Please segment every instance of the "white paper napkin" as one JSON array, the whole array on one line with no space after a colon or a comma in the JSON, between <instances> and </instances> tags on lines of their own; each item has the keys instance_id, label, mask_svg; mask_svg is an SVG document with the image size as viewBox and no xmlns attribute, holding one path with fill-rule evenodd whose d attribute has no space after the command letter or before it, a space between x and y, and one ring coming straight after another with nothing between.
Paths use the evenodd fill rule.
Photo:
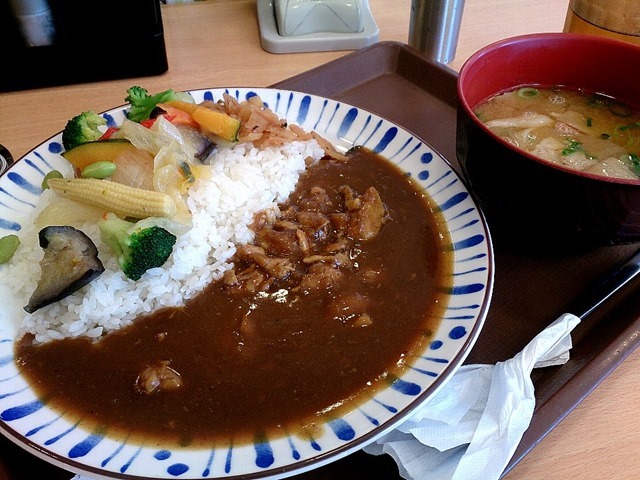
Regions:
<instances>
[{"instance_id":1,"label":"white paper napkin","mask_svg":"<svg viewBox=\"0 0 640 480\"><path fill-rule=\"evenodd\" d=\"M564 314L539 334L519 353L509 360L492 365L463 365L426 405L414 413L410 419L365 448L365 452L375 455L390 454L398 465L400 474L406 480L499 480L531 420L535 404L534 387L530 376L533 369L562 364L568 360L571 341L570 333L581 320L573 314ZM73 480L91 480L91 478L76 475Z\"/></svg>"},{"instance_id":2,"label":"white paper napkin","mask_svg":"<svg viewBox=\"0 0 640 480\"><path fill-rule=\"evenodd\" d=\"M530 376L533 369L566 363L572 345L570 333L581 320L575 315L565 313L539 334L519 353L511 359L492 365L466 365L461 367L431 400L396 429L364 448L365 452L376 455L390 454L399 467L400 475L407 480L490 480L499 479L516 449L531 420L535 404L534 387Z\"/></svg>"}]
</instances>

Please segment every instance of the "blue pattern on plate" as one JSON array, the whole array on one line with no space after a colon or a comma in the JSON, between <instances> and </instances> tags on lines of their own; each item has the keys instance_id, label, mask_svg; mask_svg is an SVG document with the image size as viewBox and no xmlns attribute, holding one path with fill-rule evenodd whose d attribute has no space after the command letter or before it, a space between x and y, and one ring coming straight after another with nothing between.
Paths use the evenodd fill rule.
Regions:
<instances>
[{"instance_id":1,"label":"blue pattern on plate","mask_svg":"<svg viewBox=\"0 0 640 480\"><path fill-rule=\"evenodd\" d=\"M74 458L83 457L89 454L93 448L101 442L104 436L98 435L90 435L82 441L71 448L69 452L69 458Z\"/></svg>"},{"instance_id":2,"label":"blue pattern on plate","mask_svg":"<svg viewBox=\"0 0 640 480\"><path fill-rule=\"evenodd\" d=\"M125 443L120 443L117 447L112 453L106 455L104 459L103 459L100 464L102 468L103 467L107 466L114 457L124 449L126 445Z\"/></svg>"},{"instance_id":3,"label":"blue pattern on plate","mask_svg":"<svg viewBox=\"0 0 640 480\"><path fill-rule=\"evenodd\" d=\"M57 419L55 418L48 422L43 424L27 432L25 436L28 437L36 434L42 429L47 427Z\"/></svg>"},{"instance_id":4,"label":"blue pattern on plate","mask_svg":"<svg viewBox=\"0 0 640 480\"><path fill-rule=\"evenodd\" d=\"M257 95L281 117L299 124L308 131L315 130L344 151L354 146L363 145L385 156L416 180L445 216L451 237L451 248L454 252L454 267L451 277L449 304L442 307L442 322L431 340L406 373L351 412L321 425L316 437L304 439L294 436L263 438L251 444L198 450L174 448L155 448L118 441L109 437L109 432L99 435L83 430L81 419L71 420L51 410L39 400L18 373L13 361L13 339L15 327L0 318L0 329L4 337L0 346L0 429L19 443L27 440L61 463L73 459L75 467L85 468L88 475L103 470L103 474L116 473L125 479L146 476L157 478L196 478L192 472L201 472L197 478L221 478L235 476L266 477L308 470L335 454L355 451L393 427L397 413L405 415L430 399L435 380L446 380L464 360L482 328L493 289L493 256L490 238L484 219L457 174L447 162L422 141L400 127L358 107L304 93L266 89L229 88L191 91L197 101L217 101L225 92L240 101ZM65 162L60 155L63 149L59 133L28 154L0 178L0 236L20 230L21 217L32 212L41 192L40 185L45 174ZM120 124L128 107L121 106L103 114L109 126Z\"/></svg>"},{"instance_id":5,"label":"blue pattern on plate","mask_svg":"<svg viewBox=\"0 0 640 480\"><path fill-rule=\"evenodd\" d=\"M0 358L0 367L4 366L13 362L13 356L11 355L7 355Z\"/></svg>"},{"instance_id":6,"label":"blue pattern on plate","mask_svg":"<svg viewBox=\"0 0 640 480\"><path fill-rule=\"evenodd\" d=\"M142 450L143 449L139 448L133 452L128 460L120 467L119 472L123 473L129 470L132 464L133 465L135 460L138 458L142 451Z\"/></svg>"},{"instance_id":7,"label":"blue pattern on plate","mask_svg":"<svg viewBox=\"0 0 640 480\"><path fill-rule=\"evenodd\" d=\"M449 333L449 337L453 340L458 340L464 337L467 333L467 332L466 328L462 326L457 326L459 327L454 327Z\"/></svg>"},{"instance_id":8,"label":"blue pattern on plate","mask_svg":"<svg viewBox=\"0 0 640 480\"><path fill-rule=\"evenodd\" d=\"M255 443L256 459L255 463L257 467L263 468L267 468L271 466L274 462L273 450L268 442Z\"/></svg>"},{"instance_id":9,"label":"blue pattern on plate","mask_svg":"<svg viewBox=\"0 0 640 480\"><path fill-rule=\"evenodd\" d=\"M67 436L70 432L72 432L76 429L76 425L71 425L65 430L61 432L57 435L51 438L49 438L44 441L44 445L50 446L55 444L60 440ZM56 423L52 425L56 426ZM67 454L68 456L68 451Z\"/></svg>"},{"instance_id":10,"label":"blue pattern on plate","mask_svg":"<svg viewBox=\"0 0 640 480\"><path fill-rule=\"evenodd\" d=\"M290 436L286 439L291 450L291 456L294 460L298 460L302 457L299 451L295 446Z\"/></svg>"},{"instance_id":11,"label":"blue pattern on plate","mask_svg":"<svg viewBox=\"0 0 640 480\"><path fill-rule=\"evenodd\" d=\"M188 471L189 469L188 465L187 465L183 463L178 463L176 464L171 465L167 468L167 472L171 475L174 476L178 476L182 475Z\"/></svg>"},{"instance_id":12,"label":"blue pattern on plate","mask_svg":"<svg viewBox=\"0 0 640 480\"><path fill-rule=\"evenodd\" d=\"M229 448L228 453L227 451L227 456L225 460L225 472L228 473L231 471L232 450L232 448Z\"/></svg>"},{"instance_id":13,"label":"blue pattern on plate","mask_svg":"<svg viewBox=\"0 0 640 480\"><path fill-rule=\"evenodd\" d=\"M213 462L215 455L215 450L212 450L206 463L205 469L203 470L202 475L204 477L208 477L211 471L211 466Z\"/></svg>"},{"instance_id":14,"label":"blue pattern on plate","mask_svg":"<svg viewBox=\"0 0 640 480\"><path fill-rule=\"evenodd\" d=\"M391 385L391 389L392 388L408 396L415 396L419 394L422 389L419 384L412 382L405 381L399 378L394 381Z\"/></svg>"},{"instance_id":15,"label":"blue pattern on plate","mask_svg":"<svg viewBox=\"0 0 640 480\"><path fill-rule=\"evenodd\" d=\"M17 405L17 406L6 409L0 413L0 420L7 422L11 422L20 419L38 412L43 406L42 402L35 400L25 404ZM15 393L2 394L2 399L4 399L19 392L13 392Z\"/></svg>"},{"instance_id":16,"label":"blue pattern on plate","mask_svg":"<svg viewBox=\"0 0 640 480\"><path fill-rule=\"evenodd\" d=\"M368 414L362 409L358 410L365 416L365 418L375 426L379 426L380 425L379 421L375 417Z\"/></svg>"},{"instance_id":17,"label":"blue pattern on plate","mask_svg":"<svg viewBox=\"0 0 640 480\"><path fill-rule=\"evenodd\" d=\"M347 422L342 419L337 419L335 420L330 420L327 424L333 431L336 436L340 439L346 442L352 440L355 436L355 431L351 425Z\"/></svg>"}]
</instances>

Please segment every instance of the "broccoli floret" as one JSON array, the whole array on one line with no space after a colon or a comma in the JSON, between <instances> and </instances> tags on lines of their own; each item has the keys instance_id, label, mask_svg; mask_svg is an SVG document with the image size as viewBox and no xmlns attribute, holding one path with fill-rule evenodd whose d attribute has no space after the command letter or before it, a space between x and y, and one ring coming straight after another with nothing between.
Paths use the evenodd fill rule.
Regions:
<instances>
[{"instance_id":1,"label":"broccoli floret","mask_svg":"<svg viewBox=\"0 0 640 480\"><path fill-rule=\"evenodd\" d=\"M138 280L149 269L162 266L171 254L177 237L172 233L162 226L166 219L152 217L133 223L119 218L114 213L109 213L99 224L102 241L116 252L120 266L127 277L133 280Z\"/></svg>"},{"instance_id":2,"label":"broccoli floret","mask_svg":"<svg viewBox=\"0 0 640 480\"><path fill-rule=\"evenodd\" d=\"M127 96L124 100L130 104L130 108L126 115L129 120L140 123L151 118L152 114L158 103L168 102L174 100L180 100L192 103L196 103L190 93L186 92L176 91L169 89L151 96L146 88L138 86L133 86L127 90Z\"/></svg>"},{"instance_id":3,"label":"broccoli floret","mask_svg":"<svg viewBox=\"0 0 640 480\"><path fill-rule=\"evenodd\" d=\"M135 122L140 122L149 119L153 110L158 103L166 102L179 99L179 95L172 89L169 89L151 96L146 88L138 86L133 86L127 90L128 95L124 100L130 104L130 109L126 114L128 119Z\"/></svg>"},{"instance_id":4,"label":"broccoli floret","mask_svg":"<svg viewBox=\"0 0 640 480\"><path fill-rule=\"evenodd\" d=\"M65 149L69 150L83 143L97 140L104 134L98 128L107 125L107 120L93 111L85 111L69 120L66 125L62 133L62 142Z\"/></svg>"}]
</instances>

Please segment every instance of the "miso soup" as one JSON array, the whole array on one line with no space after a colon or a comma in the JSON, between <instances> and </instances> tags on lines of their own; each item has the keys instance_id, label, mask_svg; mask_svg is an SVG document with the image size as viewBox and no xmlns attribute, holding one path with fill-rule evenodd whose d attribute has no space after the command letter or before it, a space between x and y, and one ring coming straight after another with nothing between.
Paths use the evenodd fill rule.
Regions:
<instances>
[{"instance_id":1,"label":"miso soup","mask_svg":"<svg viewBox=\"0 0 640 480\"><path fill-rule=\"evenodd\" d=\"M567 89L524 87L502 93L480 103L475 109L475 114L491 130L506 141L544 160L573 169L607 177L640 180L640 110L608 96Z\"/></svg>"}]
</instances>

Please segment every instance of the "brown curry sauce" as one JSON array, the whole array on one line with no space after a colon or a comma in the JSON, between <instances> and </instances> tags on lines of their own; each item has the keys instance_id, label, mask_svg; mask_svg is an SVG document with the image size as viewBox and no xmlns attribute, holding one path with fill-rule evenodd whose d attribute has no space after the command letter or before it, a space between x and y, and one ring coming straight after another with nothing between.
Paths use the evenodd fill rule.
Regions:
<instances>
[{"instance_id":1,"label":"brown curry sauce","mask_svg":"<svg viewBox=\"0 0 640 480\"><path fill-rule=\"evenodd\" d=\"M340 283L324 289L299 289L286 282L297 274L300 261L290 276L273 282L266 291L250 292L218 280L181 308L165 309L140 318L132 325L92 343L89 339L69 339L32 346L27 340L17 343L15 358L21 372L45 403L72 419L81 418L81 426L89 430L108 431L108 435L159 444L239 444L260 437L272 438L286 434L312 434L321 415L338 416L367 400L373 392L387 386L410 363L415 351L427 345L445 307L451 280L452 257L448 233L444 232L444 220L416 184L392 163L367 149L352 149L347 162L321 161L305 172L283 210L303 199L311 189L321 186L334 204L345 204L338 188L346 184L361 194L374 185L385 206L385 221L377 235L367 240L351 242L348 255L352 262L346 272L375 272L365 280L351 273ZM162 362L180 375L180 387L142 394L135 382L145 368ZM340 295L366 297L366 322L360 322L362 315L341 314Z\"/></svg>"}]
</instances>

